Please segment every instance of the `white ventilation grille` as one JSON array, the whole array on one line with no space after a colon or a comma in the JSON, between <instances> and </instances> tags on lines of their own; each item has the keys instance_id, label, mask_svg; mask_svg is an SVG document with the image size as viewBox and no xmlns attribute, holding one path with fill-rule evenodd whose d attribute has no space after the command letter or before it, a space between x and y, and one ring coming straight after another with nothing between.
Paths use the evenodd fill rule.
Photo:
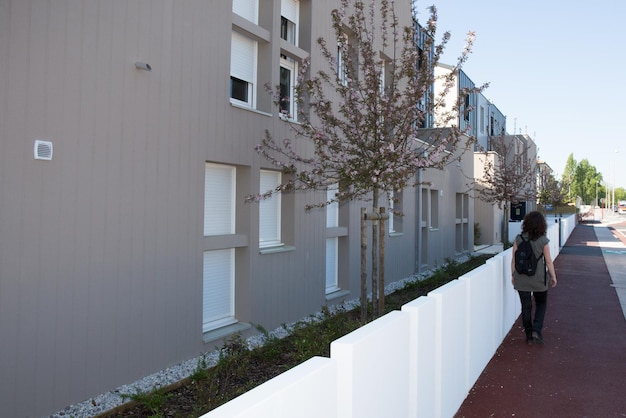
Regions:
<instances>
[{"instance_id":1,"label":"white ventilation grille","mask_svg":"<svg viewBox=\"0 0 626 418\"><path fill-rule=\"evenodd\" d=\"M51 160L53 155L53 144L49 141L35 140L34 149L34 158L37 160Z\"/></svg>"}]
</instances>

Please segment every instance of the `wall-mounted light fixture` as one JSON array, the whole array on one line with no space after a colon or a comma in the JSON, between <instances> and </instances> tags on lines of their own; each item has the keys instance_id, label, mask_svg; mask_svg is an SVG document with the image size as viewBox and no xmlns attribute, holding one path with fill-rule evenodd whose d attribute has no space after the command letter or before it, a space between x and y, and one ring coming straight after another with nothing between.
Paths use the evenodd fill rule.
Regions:
<instances>
[{"instance_id":1,"label":"wall-mounted light fixture","mask_svg":"<svg viewBox=\"0 0 626 418\"><path fill-rule=\"evenodd\" d=\"M142 62L135 62L135 66L137 69L146 71L150 72L152 69L152 67L150 65L150 64Z\"/></svg>"}]
</instances>

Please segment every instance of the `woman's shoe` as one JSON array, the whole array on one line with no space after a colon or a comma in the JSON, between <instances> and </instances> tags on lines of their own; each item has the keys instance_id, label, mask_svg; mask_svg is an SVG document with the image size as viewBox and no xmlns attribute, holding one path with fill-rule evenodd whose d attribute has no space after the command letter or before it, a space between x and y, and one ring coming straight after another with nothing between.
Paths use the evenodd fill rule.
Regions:
<instances>
[{"instance_id":1,"label":"woman's shoe","mask_svg":"<svg viewBox=\"0 0 626 418\"><path fill-rule=\"evenodd\" d=\"M543 345L544 342L542 336L537 331L533 331L532 335L532 339L536 344Z\"/></svg>"}]
</instances>

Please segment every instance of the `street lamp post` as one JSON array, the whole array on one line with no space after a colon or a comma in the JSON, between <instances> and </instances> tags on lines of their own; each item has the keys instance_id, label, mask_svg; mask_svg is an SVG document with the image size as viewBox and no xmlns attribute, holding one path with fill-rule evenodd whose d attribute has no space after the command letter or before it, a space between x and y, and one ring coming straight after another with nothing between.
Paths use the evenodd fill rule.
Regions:
<instances>
[{"instance_id":1,"label":"street lamp post","mask_svg":"<svg viewBox=\"0 0 626 418\"><path fill-rule=\"evenodd\" d=\"M617 150L616 148L614 152L615 153L614 157L613 166L613 175L612 202L611 211L615 210L614 209L615 203L615 190L616 182L615 184L616 179L615 174L615 164L616 156L619 152L618 148Z\"/></svg>"}]
</instances>

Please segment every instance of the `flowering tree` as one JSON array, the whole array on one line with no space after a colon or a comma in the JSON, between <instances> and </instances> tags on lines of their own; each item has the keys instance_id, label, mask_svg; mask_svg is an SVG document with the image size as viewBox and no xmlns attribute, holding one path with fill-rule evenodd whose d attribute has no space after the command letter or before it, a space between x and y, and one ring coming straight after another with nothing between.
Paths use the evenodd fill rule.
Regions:
<instances>
[{"instance_id":1,"label":"flowering tree","mask_svg":"<svg viewBox=\"0 0 626 418\"><path fill-rule=\"evenodd\" d=\"M377 211L383 198L387 203L389 194L417 184L416 173L420 170L433 167L442 168L452 157L451 149L456 151L463 134L456 126L426 142L418 140L418 132L428 114L443 109L445 94L453 86L455 70L443 81L446 87L442 97L432 97L431 88L435 80L433 68L438 62L450 35L445 33L439 46L434 44L437 20L436 9L432 8L426 26L417 31L414 25L401 28L393 1L381 0L374 1L340 0L340 7L331 12L334 39L330 42L323 38L316 40L325 62L315 63L317 70L313 69L310 59L305 59L300 67L294 98L297 102L297 123L291 124L295 139L276 140L268 130L257 150L262 156L285 173L286 182L274 189L247 198L257 201L279 192L305 190L326 190L333 184L340 184L334 198L310 204L306 208L323 207L335 201L370 201L373 213ZM457 71L465 61L474 39L471 33L456 66ZM271 88L275 105L279 107L283 98L279 87ZM372 252L376 252L378 232L376 221L372 227ZM445 118L452 121L459 111L463 96ZM372 297L376 313L376 294L378 287L372 274ZM424 41L420 49L416 44L419 35ZM406 13L412 12L408 1ZM377 267L373 256L372 269Z\"/></svg>"},{"instance_id":2,"label":"flowering tree","mask_svg":"<svg viewBox=\"0 0 626 418\"><path fill-rule=\"evenodd\" d=\"M530 143L522 141L516 136L509 136L501 135L490 139L490 149L483 151L479 158L483 167L482 177L477 176L470 185L475 197L487 203L497 204L498 208L504 209L504 218L502 234L504 244L508 239L508 221L510 217L510 205L525 201L535 200L537 194L536 185L536 155Z\"/></svg>"},{"instance_id":3,"label":"flowering tree","mask_svg":"<svg viewBox=\"0 0 626 418\"><path fill-rule=\"evenodd\" d=\"M567 190L563 183L558 181L552 174L547 174L542 182L539 192L539 202L545 205L551 204L556 212L557 207L563 204L567 196Z\"/></svg>"}]
</instances>

